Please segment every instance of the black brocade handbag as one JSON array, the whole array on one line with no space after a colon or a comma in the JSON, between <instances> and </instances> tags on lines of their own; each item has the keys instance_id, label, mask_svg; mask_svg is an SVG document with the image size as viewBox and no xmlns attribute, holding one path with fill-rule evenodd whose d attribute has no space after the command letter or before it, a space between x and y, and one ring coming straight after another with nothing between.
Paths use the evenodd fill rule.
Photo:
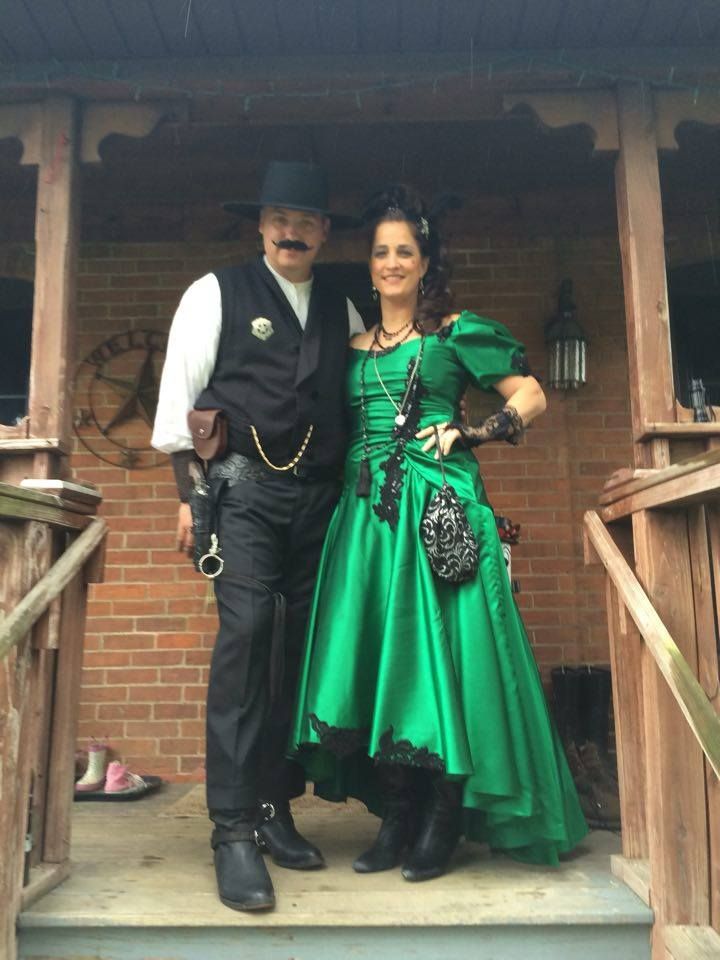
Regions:
<instances>
[{"instance_id":1,"label":"black brocade handbag","mask_svg":"<svg viewBox=\"0 0 720 960\"><path fill-rule=\"evenodd\" d=\"M464 509L453 488L446 479L438 429L434 427L443 486L429 501L420 525L420 537L424 545L431 568L438 578L453 583L462 583L475 577L478 567L478 544Z\"/></svg>"}]
</instances>

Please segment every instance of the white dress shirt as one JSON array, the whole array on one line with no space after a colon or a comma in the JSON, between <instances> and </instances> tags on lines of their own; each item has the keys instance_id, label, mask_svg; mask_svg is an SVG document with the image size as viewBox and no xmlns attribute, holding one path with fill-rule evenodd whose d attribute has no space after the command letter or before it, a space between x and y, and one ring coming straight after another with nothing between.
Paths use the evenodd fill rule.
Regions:
<instances>
[{"instance_id":1,"label":"white dress shirt","mask_svg":"<svg viewBox=\"0 0 720 960\"><path fill-rule=\"evenodd\" d=\"M193 283L185 292L174 316L170 331L151 443L153 447L166 453L192 449L192 440L186 419L197 398L208 384L215 367L222 323L222 310L220 289L216 276L210 272ZM296 284L279 275L264 257L265 264L273 275L305 330L313 279ZM350 337L365 331L361 317L349 298L347 304Z\"/></svg>"}]
</instances>

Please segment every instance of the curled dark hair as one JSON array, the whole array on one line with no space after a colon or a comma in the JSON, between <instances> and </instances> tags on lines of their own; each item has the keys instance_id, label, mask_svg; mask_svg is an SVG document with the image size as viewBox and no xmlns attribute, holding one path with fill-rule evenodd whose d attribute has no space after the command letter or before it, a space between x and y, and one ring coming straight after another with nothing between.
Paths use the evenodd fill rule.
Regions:
<instances>
[{"instance_id":1,"label":"curled dark hair","mask_svg":"<svg viewBox=\"0 0 720 960\"><path fill-rule=\"evenodd\" d=\"M450 285L451 266L437 227L438 210L430 210L417 192L412 187L402 184L390 184L369 200L362 218L368 230L369 245L371 250L378 224L385 222L408 222L423 257L428 257L428 268L423 280L423 293L419 298L413 326L420 332L434 331L440 326L444 318L452 312L453 296ZM441 202L443 209L458 205L456 198L444 198Z\"/></svg>"}]
</instances>

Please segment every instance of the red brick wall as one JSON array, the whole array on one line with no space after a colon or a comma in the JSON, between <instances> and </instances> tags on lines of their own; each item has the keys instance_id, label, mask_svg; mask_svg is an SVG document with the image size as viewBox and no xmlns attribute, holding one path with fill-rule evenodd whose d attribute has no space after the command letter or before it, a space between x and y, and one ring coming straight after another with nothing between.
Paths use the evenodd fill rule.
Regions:
<instances>
[{"instance_id":1,"label":"red brick wall","mask_svg":"<svg viewBox=\"0 0 720 960\"><path fill-rule=\"evenodd\" d=\"M542 324L554 309L560 278L570 276L574 280L580 320L589 335L589 385L569 396L550 391L548 410L519 449L497 446L482 448L480 463L495 510L522 524L522 543L513 550L513 573L521 582L520 604L541 669L562 663L607 661L603 584L598 574L583 568L580 523L583 510L594 504L605 477L630 460L627 372L621 280L616 238L610 238L562 241L550 237L454 240L453 251L457 303L501 320L527 345L531 362L541 375L546 371ZM200 770L203 753L203 703L216 617L210 591L175 550L176 499L169 466L130 471L106 464L79 447L71 461L77 476L98 483L104 496L103 512L111 525L105 583L91 589L82 693L80 738L103 737L135 768L181 780ZM207 269L249 253L248 245L100 245L83 247L79 291L80 357L107 337L131 329L166 329L183 288ZM362 251L345 238L340 255L362 257Z\"/></svg>"}]
</instances>

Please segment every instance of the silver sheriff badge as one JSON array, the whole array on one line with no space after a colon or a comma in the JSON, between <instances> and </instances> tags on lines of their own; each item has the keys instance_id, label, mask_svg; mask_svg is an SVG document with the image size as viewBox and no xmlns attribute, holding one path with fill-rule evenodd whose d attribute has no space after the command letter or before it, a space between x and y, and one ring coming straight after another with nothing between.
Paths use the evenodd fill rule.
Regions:
<instances>
[{"instance_id":1,"label":"silver sheriff badge","mask_svg":"<svg viewBox=\"0 0 720 960\"><path fill-rule=\"evenodd\" d=\"M264 341L270 338L274 333L274 329L272 323L269 319L262 317L258 317L252 320L251 325L252 334L259 339Z\"/></svg>"}]
</instances>

